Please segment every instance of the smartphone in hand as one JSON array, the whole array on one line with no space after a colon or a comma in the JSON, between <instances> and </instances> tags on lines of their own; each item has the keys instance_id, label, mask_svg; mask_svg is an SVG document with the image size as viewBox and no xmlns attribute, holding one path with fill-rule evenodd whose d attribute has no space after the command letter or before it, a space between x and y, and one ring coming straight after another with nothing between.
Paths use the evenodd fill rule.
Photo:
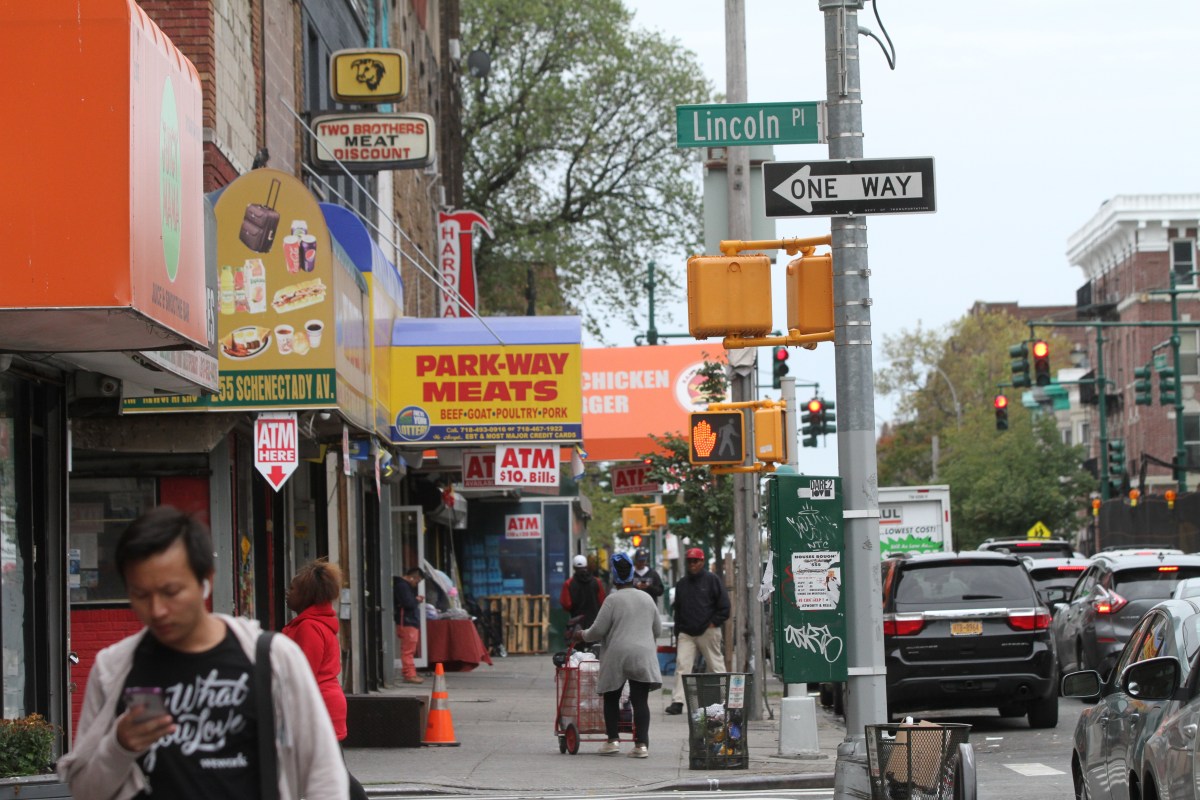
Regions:
<instances>
[{"instance_id":1,"label":"smartphone in hand","mask_svg":"<svg viewBox=\"0 0 1200 800\"><path fill-rule=\"evenodd\" d=\"M161 687L126 687L123 697L126 708L132 708L136 706L143 706L141 712L133 720L139 723L167 714Z\"/></svg>"}]
</instances>

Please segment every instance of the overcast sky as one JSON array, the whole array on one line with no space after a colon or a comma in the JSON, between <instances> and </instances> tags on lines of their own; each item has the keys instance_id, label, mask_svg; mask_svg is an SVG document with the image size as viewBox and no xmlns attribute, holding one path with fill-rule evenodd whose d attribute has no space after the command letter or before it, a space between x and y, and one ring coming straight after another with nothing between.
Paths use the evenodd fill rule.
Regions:
<instances>
[{"instance_id":1,"label":"overcast sky","mask_svg":"<svg viewBox=\"0 0 1200 800\"><path fill-rule=\"evenodd\" d=\"M864 140L866 158L932 157L935 161L937 213L876 216L868 220L875 367L879 369L882 339L918 325L937 328L963 315L976 300L1042 305L1071 304L1085 277L1065 257L1068 237L1086 223L1106 199L1118 194L1195 192L1200 188L1200 46L1200 1L1171 0L1149 3L1121 0L997 0L982 2L882 0L877 8L898 55L892 72L875 40L860 36ZM825 100L823 15L816 0L745 0L749 103ZM718 93L725 90L724 0L625 0L636 11L635 25L660 31L696 53ZM833 346L824 343L815 351L792 350L792 375L820 382L823 395L835 396ZM779 220L778 236L813 236L829 232L829 218ZM802 452L803 472L837 474L836 446ZM658 297L659 308L673 312L672 320L658 319L659 330L687 331L686 299ZM778 146L777 161L828 159L827 145ZM687 254L659 254L657 261L683 279ZM869 1L859 14L859 22L883 38ZM781 270L774 287L777 327L784 325ZM892 401L876 398L877 423L890 418Z\"/></svg>"}]
</instances>

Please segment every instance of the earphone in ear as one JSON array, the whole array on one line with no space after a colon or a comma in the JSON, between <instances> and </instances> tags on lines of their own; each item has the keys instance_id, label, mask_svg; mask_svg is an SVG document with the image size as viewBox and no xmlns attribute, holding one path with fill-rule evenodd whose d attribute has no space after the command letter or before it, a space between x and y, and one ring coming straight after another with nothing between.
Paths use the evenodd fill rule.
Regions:
<instances>
[{"instance_id":1,"label":"earphone in ear","mask_svg":"<svg viewBox=\"0 0 1200 800\"><path fill-rule=\"evenodd\" d=\"M202 583L202 587L203 597L206 601L210 597L211 593L211 584L208 579L204 579Z\"/></svg>"}]
</instances>

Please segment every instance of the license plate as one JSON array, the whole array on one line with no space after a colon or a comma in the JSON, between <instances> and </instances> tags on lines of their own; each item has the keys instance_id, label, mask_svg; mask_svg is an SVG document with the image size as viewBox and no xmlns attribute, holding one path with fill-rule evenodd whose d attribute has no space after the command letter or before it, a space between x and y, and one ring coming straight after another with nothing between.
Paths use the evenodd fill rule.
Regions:
<instances>
[{"instance_id":1,"label":"license plate","mask_svg":"<svg viewBox=\"0 0 1200 800\"><path fill-rule=\"evenodd\" d=\"M951 636L967 636L982 635L982 621L975 621L969 621L951 622Z\"/></svg>"}]
</instances>

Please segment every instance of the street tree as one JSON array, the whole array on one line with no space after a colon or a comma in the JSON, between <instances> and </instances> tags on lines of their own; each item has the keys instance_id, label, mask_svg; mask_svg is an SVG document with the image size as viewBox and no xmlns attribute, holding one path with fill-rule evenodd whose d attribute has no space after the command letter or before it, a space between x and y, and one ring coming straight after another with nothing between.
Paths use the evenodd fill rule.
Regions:
<instances>
[{"instance_id":1,"label":"street tree","mask_svg":"<svg viewBox=\"0 0 1200 800\"><path fill-rule=\"evenodd\" d=\"M1078 529L1077 511L1083 507L1095 480L1082 467L1083 449L1064 445L1048 408L1025 409L1022 391L1002 386L1012 380L1008 347L1030 338L1027 324L1003 312L970 313L949 324L944 331L930 331L919 327L885 339L883 350L889 365L875 375L880 394L900 394L896 421L887 425L878 443L880 485L910 485L934 482L950 483L954 504L956 546L969 548L988 536L1022 535L1037 521L1066 536ZM996 432L993 399L1001 390L1009 396L1009 430ZM1065 339L1050 337L1053 352L1066 353L1069 349ZM938 464L933 464L933 437L938 437Z\"/></svg>"},{"instance_id":2,"label":"street tree","mask_svg":"<svg viewBox=\"0 0 1200 800\"><path fill-rule=\"evenodd\" d=\"M696 250L700 239L700 196L696 152L675 147L674 107L679 104L706 102L713 94L694 53L659 34L635 29L631 12L618 0L469 0L461 5L463 49L485 51L491 55L491 72L483 78L463 78L463 161L465 206L487 217L496 236L481 241L475 262L485 314L580 313L588 330L600 334L609 322L633 323L649 252L676 252L682 258Z\"/></svg>"}]
</instances>

